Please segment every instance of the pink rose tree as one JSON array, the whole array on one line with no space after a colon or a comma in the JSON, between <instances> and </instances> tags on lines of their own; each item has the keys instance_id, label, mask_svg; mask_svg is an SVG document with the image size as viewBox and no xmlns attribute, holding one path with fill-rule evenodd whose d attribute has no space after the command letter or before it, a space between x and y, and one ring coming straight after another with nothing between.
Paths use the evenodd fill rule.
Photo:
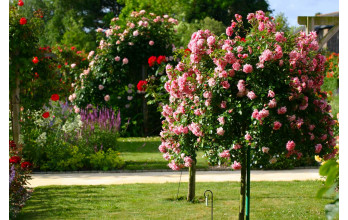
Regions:
<instances>
[{"instance_id":1,"label":"pink rose tree","mask_svg":"<svg viewBox=\"0 0 348 220\"><path fill-rule=\"evenodd\" d=\"M91 51L88 56L89 64L88 68L79 76L78 81L75 86L76 99L74 99L74 104L84 109L88 104L118 108L120 108L123 118L132 118L136 115L140 116L150 114L150 116L143 117L145 128L147 124L146 120L157 111L147 108L143 93L139 92L135 86L139 81L147 79L148 58L152 56L161 56L161 62L172 55L172 45L174 34L173 26L178 23L175 19L165 16L159 16L142 10L141 13L135 11L131 13L129 17L122 20L118 18L113 18L110 23L110 27L105 30L97 30L100 37L99 46L95 51ZM139 119L136 127L131 122L128 129L136 133L131 135L139 135L144 132L148 136L146 129L142 130L144 126L139 126ZM152 46L148 42L155 42Z\"/></svg>"},{"instance_id":2,"label":"pink rose tree","mask_svg":"<svg viewBox=\"0 0 348 220\"><path fill-rule=\"evenodd\" d=\"M312 156L316 154L329 158L335 155L334 147L336 143L332 133L332 126L335 122L329 114L330 106L326 101L326 93L321 91L325 57L317 53L318 46L316 33L312 32L308 35L302 32L296 35L288 35L278 32L273 18L268 18L261 10L248 15L248 21L252 26L242 41L244 34L242 19L238 19L233 26L227 28L225 36L217 37L208 30L200 30L192 34L188 47L192 53L188 56L183 56L180 62L175 66L167 66L166 71L168 79L164 86L169 95L169 103L163 106L162 116L163 116L161 136L162 143L160 149L172 169L176 170L189 166L195 166L196 160L196 153L198 149L205 151L205 156L211 165L218 164L231 164L232 169L241 171L241 194L245 195L245 187L247 163L247 148L251 149L254 157L268 157L271 163L276 162L276 155L283 155L288 157L295 155L297 159L307 155ZM244 203L245 196L242 197L240 219L244 218ZM188 164L184 158L189 158L193 161Z\"/></svg>"}]
</instances>

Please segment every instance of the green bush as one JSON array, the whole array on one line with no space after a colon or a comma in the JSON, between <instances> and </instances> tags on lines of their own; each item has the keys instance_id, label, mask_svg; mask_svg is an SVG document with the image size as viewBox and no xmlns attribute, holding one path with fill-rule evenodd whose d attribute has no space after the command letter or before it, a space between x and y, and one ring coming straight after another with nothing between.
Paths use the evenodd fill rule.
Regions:
<instances>
[{"instance_id":1,"label":"green bush","mask_svg":"<svg viewBox=\"0 0 348 220\"><path fill-rule=\"evenodd\" d=\"M101 169L105 171L114 169L121 168L124 164L124 162L119 156L120 153L111 149L110 149L105 152L106 151L99 151L89 156L91 166L95 169Z\"/></svg>"}]
</instances>

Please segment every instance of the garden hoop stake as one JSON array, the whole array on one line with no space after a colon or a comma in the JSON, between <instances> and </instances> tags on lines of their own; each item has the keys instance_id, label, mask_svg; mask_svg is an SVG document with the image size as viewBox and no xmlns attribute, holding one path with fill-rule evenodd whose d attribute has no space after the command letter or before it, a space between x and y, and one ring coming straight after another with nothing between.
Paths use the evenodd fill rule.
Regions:
<instances>
[{"instance_id":1,"label":"garden hoop stake","mask_svg":"<svg viewBox=\"0 0 348 220\"><path fill-rule=\"evenodd\" d=\"M210 192L211 194L211 220L213 220L213 192L210 190L206 190L204 193L205 200L206 204L207 207L208 205L208 200L209 196L208 194L206 195L207 192Z\"/></svg>"}]
</instances>

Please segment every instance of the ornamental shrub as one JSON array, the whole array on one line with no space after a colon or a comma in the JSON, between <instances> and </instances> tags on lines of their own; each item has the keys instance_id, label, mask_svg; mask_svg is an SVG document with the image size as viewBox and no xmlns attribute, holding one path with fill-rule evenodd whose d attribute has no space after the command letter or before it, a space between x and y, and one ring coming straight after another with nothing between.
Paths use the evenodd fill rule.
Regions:
<instances>
[{"instance_id":1,"label":"ornamental shrub","mask_svg":"<svg viewBox=\"0 0 348 220\"><path fill-rule=\"evenodd\" d=\"M17 146L13 140L10 140L9 143L9 213L10 219L14 219L24 205L26 201L30 196L31 190L26 186L29 180L31 179L29 175L31 171L32 165L29 161L25 161L22 156L21 151L21 145Z\"/></svg>"},{"instance_id":2,"label":"ornamental shrub","mask_svg":"<svg viewBox=\"0 0 348 220\"><path fill-rule=\"evenodd\" d=\"M316 33L312 32L308 35L302 32L296 35L292 35L279 32L272 18L267 17L262 11L248 14L247 19L252 26L251 30L244 30L242 17L236 14L235 19L226 30L226 34L219 37L213 34L208 30L195 32L192 36L188 47L192 53L188 56L183 56L181 60L175 67L167 64L166 71L169 79L165 84L165 88L169 94L170 104L163 106L163 129L161 133L162 143L159 148L165 159L169 161L169 167L175 170L190 166L196 161L196 151L202 148L211 165L227 163L232 164L233 169L241 169L245 165L246 146L251 145L254 155L267 155L269 163L275 163L277 159L275 155L290 157L294 155L299 158L316 154L328 158L334 157L336 150L332 126L335 122L329 113L331 106L326 102L327 94L320 89L323 82L325 57L317 52L318 46ZM241 37L241 33L246 33L245 38Z\"/></svg>"},{"instance_id":3,"label":"ornamental shrub","mask_svg":"<svg viewBox=\"0 0 348 220\"><path fill-rule=\"evenodd\" d=\"M128 128L129 134L136 136L143 133L141 124L146 106L142 105L144 97L142 93L137 93L137 89L135 86L139 81L147 79L147 66L148 58L152 56L158 56L169 57L172 53L172 45L174 34L173 26L178 22L167 15L161 16L146 12L143 10L139 12L132 12L130 17L125 26L121 26L122 21L117 18L113 18L110 24L110 28L106 30L99 29L98 32L102 35L97 50L89 53L88 60L90 61L89 68L82 73L79 77L79 81L75 85L75 92L71 101L79 108L84 108L89 104L101 107L111 107L120 109L124 119L123 126L128 119L132 121Z\"/></svg>"},{"instance_id":4,"label":"ornamental shrub","mask_svg":"<svg viewBox=\"0 0 348 220\"><path fill-rule=\"evenodd\" d=\"M39 111L26 112L22 130L22 137L24 144L23 154L32 161L37 169L44 170L56 170L61 171L91 169L90 156L99 151L117 150L117 142L118 132L120 128L120 113L116 114L110 109L90 109L80 110L69 106L67 102L60 102L58 94L54 94L51 98L50 105Z\"/></svg>"}]
</instances>

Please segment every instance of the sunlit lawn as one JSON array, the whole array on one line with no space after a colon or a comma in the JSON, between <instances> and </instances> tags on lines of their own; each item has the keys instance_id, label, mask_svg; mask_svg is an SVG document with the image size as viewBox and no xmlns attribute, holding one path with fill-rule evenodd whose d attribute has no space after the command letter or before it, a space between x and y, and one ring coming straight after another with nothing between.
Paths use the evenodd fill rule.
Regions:
<instances>
[{"instance_id":1,"label":"sunlit lawn","mask_svg":"<svg viewBox=\"0 0 348 220\"><path fill-rule=\"evenodd\" d=\"M126 164L124 169L133 170L141 170L164 169L169 169L168 165L167 167L168 162L162 157L162 153L159 152L158 148L161 143L160 141L160 137L155 137L141 138L134 137L130 138L119 138L118 141L119 150L123 159L125 160ZM198 161L197 168L200 169L204 168L208 168L208 165L206 159L202 158L203 153L198 151Z\"/></svg>"},{"instance_id":2,"label":"sunlit lawn","mask_svg":"<svg viewBox=\"0 0 348 220\"><path fill-rule=\"evenodd\" d=\"M203 194L206 189L212 190L214 194L214 219L237 219L239 203L239 182L221 182L219 183L197 183L196 188L197 202L188 204L183 198L187 191L187 183L182 183L179 195L180 201L175 200L179 184L174 183L156 184L138 184L95 186L59 186L37 187L21 213L19 219L114 219L126 220L131 219L210 219L210 208L205 206ZM324 206L331 201L327 199L316 199L315 195L321 184L319 181L295 181L291 182L253 182L251 186L251 219L263 220L298 219L325 219Z\"/></svg>"}]
</instances>

